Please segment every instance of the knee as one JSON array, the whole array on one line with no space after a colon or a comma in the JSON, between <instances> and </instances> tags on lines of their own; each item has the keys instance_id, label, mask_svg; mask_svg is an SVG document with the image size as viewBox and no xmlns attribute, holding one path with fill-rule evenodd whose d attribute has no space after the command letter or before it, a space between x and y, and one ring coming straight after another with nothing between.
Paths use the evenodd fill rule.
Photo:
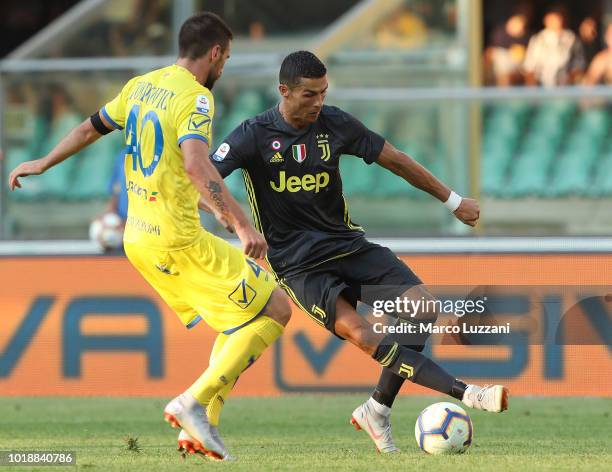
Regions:
<instances>
[{"instance_id":1,"label":"knee","mask_svg":"<svg viewBox=\"0 0 612 472\"><path fill-rule=\"evenodd\" d=\"M436 299L425 286L420 285L413 288L412 295L414 297L422 302L420 309L414 313L414 315L409 321L420 324L432 324L436 322L438 318L438 303Z\"/></svg>"},{"instance_id":2,"label":"knee","mask_svg":"<svg viewBox=\"0 0 612 472\"><path fill-rule=\"evenodd\" d=\"M360 332L356 327L348 325L344 323L340 323L336 322L335 327L335 333L348 341L363 350L363 344L364 342L363 337Z\"/></svg>"},{"instance_id":3,"label":"knee","mask_svg":"<svg viewBox=\"0 0 612 472\"><path fill-rule=\"evenodd\" d=\"M273 319L283 326L287 325L291 317L292 310L287 296L282 289L277 287L272 294L265 313L269 317Z\"/></svg>"},{"instance_id":4,"label":"knee","mask_svg":"<svg viewBox=\"0 0 612 472\"><path fill-rule=\"evenodd\" d=\"M438 311L435 309L431 310L425 310L417 314L415 318L419 324L433 324L437 322L438 316Z\"/></svg>"},{"instance_id":5,"label":"knee","mask_svg":"<svg viewBox=\"0 0 612 472\"><path fill-rule=\"evenodd\" d=\"M348 341L363 351L371 355L376 348L370 341L368 334L360 323L354 322L350 320L337 319L334 328L335 333Z\"/></svg>"}]
</instances>

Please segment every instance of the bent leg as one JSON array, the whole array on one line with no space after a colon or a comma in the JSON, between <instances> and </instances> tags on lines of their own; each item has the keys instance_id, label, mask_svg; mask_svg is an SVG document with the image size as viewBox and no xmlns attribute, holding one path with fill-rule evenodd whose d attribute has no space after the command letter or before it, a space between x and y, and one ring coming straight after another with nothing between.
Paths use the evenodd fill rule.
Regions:
<instances>
[{"instance_id":1,"label":"bent leg","mask_svg":"<svg viewBox=\"0 0 612 472\"><path fill-rule=\"evenodd\" d=\"M202 405L208 405L214 395L226 386L233 384L241 373L249 366L282 334L284 327L275 320L264 315L259 317L247 325L229 335L215 361L196 381L188 390Z\"/></svg>"},{"instance_id":2,"label":"bent leg","mask_svg":"<svg viewBox=\"0 0 612 472\"><path fill-rule=\"evenodd\" d=\"M286 326L291 316L291 309L286 295L280 288L276 288L273 292L267 305L264 310L265 316L274 320L282 326ZM211 426L218 426L220 419L221 411L231 391L237 382L238 378L234 381L229 383L220 389L211 399L207 407L207 413ZM217 337L211 353L209 365L214 365L218 360L223 347L231 335L220 333Z\"/></svg>"},{"instance_id":3,"label":"bent leg","mask_svg":"<svg viewBox=\"0 0 612 472\"><path fill-rule=\"evenodd\" d=\"M443 368L419 352L402 346L396 336L376 333L368 322L362 318L344 298L339 297L337 301L335 327L336 333L343 337L378 361L382 366L387 368L395 375L440 392L451 395L461 399L466 386L446 372Z\"/></svg>"}]
</instances>

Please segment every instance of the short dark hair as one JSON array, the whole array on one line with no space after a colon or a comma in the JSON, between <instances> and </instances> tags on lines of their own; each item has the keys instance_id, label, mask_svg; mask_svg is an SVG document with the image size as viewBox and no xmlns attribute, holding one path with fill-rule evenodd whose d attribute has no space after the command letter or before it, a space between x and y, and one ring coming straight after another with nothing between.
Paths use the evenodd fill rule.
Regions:
<instances>
[{"instance_id":1,"label":"short dark hair","mask_svg":"<svg viewBox=\"0 0 612 472\"><path fill-rule=\"evenodd\" d=\"M568 16L567 12L567 8L562 4L557 3L550 6L549 7L546 11L545 15L548 14L555 14L560 15L564 22L565 22Z\"/></svg>"},{"instance_id":2,"label":"short dark hair","mask_svg":"<svg viewBox=\"0 0 612 472\"><path fill-rule=\"evenodd\" d=\"M299 84L301 78L322 78L327 72L325 65L311 52L307 51L296 51L285 57L281 65L279 76L279 82L291 88Z\"/></svg>"},{"instance_id":3,"label":"short dark hair","mask_svg":"<svg viewBox=\"0 0 612 472\"><path fill-rule=\"evenodd\" d=\"M192 16L185 21L181 27L179 34L179 56L191 59L196 59L202 56L213 47L218 44L227 49L229 41L233 39L233 35L231 30L223 20L216 14L209 12L201 12Z\"/></svg>"}]
</instances>

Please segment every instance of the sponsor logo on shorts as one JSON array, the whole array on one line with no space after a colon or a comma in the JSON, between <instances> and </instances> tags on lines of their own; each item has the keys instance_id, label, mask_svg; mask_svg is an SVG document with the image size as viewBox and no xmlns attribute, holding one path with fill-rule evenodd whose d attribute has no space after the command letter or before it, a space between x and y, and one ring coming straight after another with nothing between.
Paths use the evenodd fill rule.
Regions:
<instances>
[{"instance_id":1,"label":"sponsor logo on shorts","mask_svg":"<svg viewBox=\"0 0 612 472\"><path fill-rule=\"evenodd\" d=\"M325 311L321 308L316 305L313 305L311 308L312 313L318 317L324 322L326 321L327 315Z\"/></svg>"},{"instance_id":2,"label":"sponsor logo on shorts","mask_svg":"<svg viewBox=\"0 0 612 472\"><path fill-rule=\"evenodd\" d=\"M247 285L246 279L243 279L228 297L237 305L241 308L245 309L251 304L255 297L257 293L248 283Z\"/></svg>"},{"instance_id":3,"label":"sponsor logo on shorts","mask_svg":"<svg viewBox=\"0 0 612 472\"><path fill-rule=\"evenodd\" d=\"M156 264L156 266L155 267L160 271L165 274L171 275L172 272L171 271L166 265L160 264Z\"/></svg>"}]
</instances>

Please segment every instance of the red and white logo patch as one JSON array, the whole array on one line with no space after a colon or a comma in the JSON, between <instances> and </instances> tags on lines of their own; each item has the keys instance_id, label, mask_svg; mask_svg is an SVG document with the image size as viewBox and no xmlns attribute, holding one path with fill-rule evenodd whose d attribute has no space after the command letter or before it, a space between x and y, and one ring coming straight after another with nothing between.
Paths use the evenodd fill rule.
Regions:
<instances>
[{"instance_id":1,"label":"red and white logo patch","mask_svg":"<svg viewBox=\"0 0 612 472\"><path fill-rule=\"evenodd\" d=\"M272 149L276 151L280 150L281 146L281 142L278 140L274 140L271 145Z\"/></svg>"},{"instance_id":2,"label":"red and white logo patch","mask_svg":"<svg viewBox=\"0 0 612 472\"><path fill-rule=\"evenodd\" d=\"M219 147L212 157L214 160L219 162L224 160L225 156L226 157L230 150L230 145L224 142Z\"/></svg>"}]
</instances>

